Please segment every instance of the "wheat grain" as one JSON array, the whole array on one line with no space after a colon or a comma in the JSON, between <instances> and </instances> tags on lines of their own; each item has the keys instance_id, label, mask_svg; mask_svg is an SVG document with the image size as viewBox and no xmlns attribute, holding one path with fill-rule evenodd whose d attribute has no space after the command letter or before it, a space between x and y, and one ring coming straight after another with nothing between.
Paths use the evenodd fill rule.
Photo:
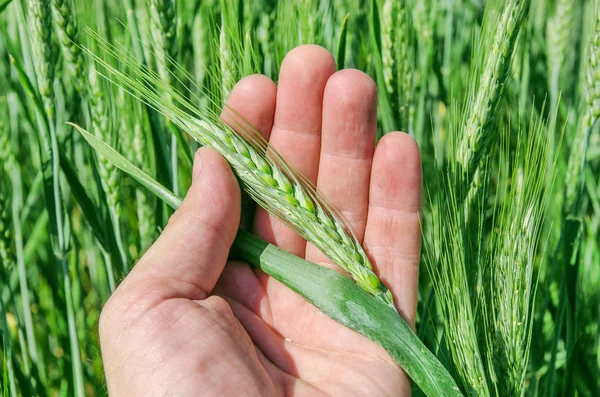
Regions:
<instances>
[{"instance_id":1,"label":"wheat grain","mask_svg":"<svg viewBox=\"0 0 600 397\"><path fill-rule=\"evenodd\" d=\"M121 234L120 223L121 210L119 180L120 174L117 168L111 163L104 158L98 157L98 170L103 191L104 191L109 212L124 273L128 272L128 261ZM91 112L91 120L92 130L95 135L104 140L109 140L116 143L112 124L110 118L111 112L108 107L103 88L95 69L90 68L89 73L89 97Z\"/></svg>"},{"instance_id":2,"label":"wheat grain","mask_svg":"<svg viewBox=\"0 0 600 397\"><path fill-rule=\"evenodd\" d=\"M394 20L393 18L397 12L396 1L392 0L385 0L382 7L381 24L381 55L383 67L383 76L386 90L390 95L394 94L394 56L392 51L394 43L394 39L393 35L394 29Z\"/></svg>"},{"instance_id":3,"label":"wheat grain","mask_svg":"<svg viewBox=\"0 0 600 397\"><path fill-rule=\"evenodd\" d=\"M571 0L558 0L555 8L555 12L548 22L547 39L548 56L552 61L548 63L549 68L550 88L553 98L552 104L556 103L558 96L560 72L565 60L568 46L570 42L571 30L571 25L574 20L574 8Z\"/></svg>"},{"instance_id":4,"label":"wheat grain","mask_svg":"<svg viewBox=\"0 0 600 397\"><path fill-rule=\"evenodd\" d=\"M470 215L476 211L480 193L487 182L488 175L480 166L482 160L489 151L490 143L494 137L493 129L489 127L502 92L503 84L507 77L518 35L529 7L529 0L509 0L502 12L496 28L491 47L478 71L481 72L476 91L467 103L462 135L456 153L456 160L462 170L463 182L466 186L463 210L468 224L475 222L476 218ZM485 50L484 44L479 50ZM481 42L486 43L485 36ZM485 28L481 32L487 34Z\"/></svg>"},{"instance_id":5,"label":"wheat grain","mask_svg":"<svg viewBox=\"0 0 600 397\"><path fill-rule=\"evenodd\" d=\"M478 341L474 309L472 305L469 284L469 275L466 265L469 251L471 247L462 235L463 222L460 213L460 198L454 194L452 182L442 182L447 185L442 188L445 193L435 198L438 202L432 215L436 227L432 228L432 234L430 243L426 245L425 258L432 277L435 293L440 303L440 309L444 323L444 335L451 356L454 369L458 375L457 380L462 383L464 389L469 391L468 395L477 396L486 396L490 395Z\"/></svg>"},{"instance_id":6,"label":"wheat grain","mask_svg":"<svg viewBox=\"0 0 600 397\"><path fill-rule=\"evenodd\" d=\"M75 78L74 85L79 92L85 84L85 77L84 60L82 56L80 47L78 45L78 29L72 7L71 0L53 0L52 2L55 25L61 48L64 56L72 71Z\"/></svg>"},{"instance_id":7,"label":"wheat grain","mask_svg":"<svg viewBox=\"0 0 600 397\"><path fill-rule=\"evenodd\" d=\"M91 112L92 129L94 134L103 140L107 140L111 139L111 135L112 127L109 115L109 110L106 106L106 100L99 80L93 68L89 74L89 81ZM116 213L119 214L119 202L117 178L118 174L114 166L104 159L99 159L99 172L101 177L102 185L107 197L107 201L110 208L114 208Z\"/></svg>"},{"instance_id":8,"label":"wheat grain","mask_svg":"<svg viewBox=\"0 0 600 397\"><path fill-rule=\"evenodd\" d=\"M171 121L188 133L201 144L215 148L227 159L239 177L244 187L256 202L286 223L319 249L343 269L364 289L390 306L394 307L393 298L390 291L379 279L374 272L370 261L359 242L341 216L337 213L309 186L304 178L295 174L270 148L267 156L267 147L253 129L242 120L238 121L239 127L245 131L243 136L234 132L231 128L217 122L218 117L208 114L202 114L203 121L192 116L197 113L195 106L182 96L162 79L146 67L140 69L135 58L122 54L117 56L126 63L131 63L132 68L138 67L138 73L128 74L113 67L92 52L88 51L110 74L118 84L153 105ZM166 91L179 106L175 106L169 101L163 101ZM108 54L115 56L114 48L104 47Z\"/></svg>"},{"instance_id":9,"label":"wheat grain","mask_svg":"<svg viewBox=\"0 0 600 397\"><path fill-rule=\"evenodd\" d=\"M138 228L140 236L140 242L141 252L144 252L152 243L156 237L155 214L153 207L155 204L155 198L139 188L136 192L136 201L138 220ZM144 135L144 131L141 124L137 118L133 127L133 151L137 165L142 169L148 172L153 167L150 167L150 160L147 155L149 147Z\"/></svg>"},{"instance_id":10,"label":"wheat grain","mask_svg":"<svg viewBox=\"0 0 600 397\"><path fill-rule=\"evenodd\" d=\"M177 29L176 6L174 0L152 0L150 12L152 16L152 33L156 42L155 51L155 55L157 59L157 66L160 76L167 84L172 85L176 80L173 64L176 60L178 47L176 39ZM179 194L178 167L178 144L176 135L180 132L172 130L171 139L171 161L173 188L174 193ZM172 98L165 91L165 100L172 101ZM167 126L172 127L168 121Z\"/></svg>"},{"instance_id":11,"label":"wheat grain","mask_svg":"<svg viewBox=\"0 0 600 397\"><path fill-rule=\"evenodd\" d=\"M441 241L440 253L430 253L428 263L432 272L436 294L440 296L441 307L444 319L446 338L456 370L468 394L483 396L488 396L492 387L487 381L495 382L494 366L484 364L483 358L493 362L497 355L484 355L481 351L478 325L481 314L494 309L485 297L487 292L482 284L491 276L482 274L481 253L484 248L481 237L483 233L480 217L470 216L471 212L480 215L485 207L488 192L484 187L489 177L486 158L493 135L490 125L502 91L502 87L508 71L519 30L523 23L529 5L529 1L509 0L490 5L484 18L484 25L475 47L475 60L471 69L470 92L461 114L451 108L451 120L458 124L453 125L449 142L451 160L447 179L443 179L443 194L434 218L435 226L434 239ZM499 9L499 19L495 13L500 5L505 8ZM493 337L483 333L482 338Z\"/></svg>"},{"instance_id":12,"label":"wheat grain","mask_svg":"<svg viewBox=\"0 0 600 397\"><path fill-rule=\"evenodd\" d=\"M224 105L235 83L234 67L234 63L231 45L229 42L229 38L237 31L233 29L230 12L222 10L221 25L219 33L219 54L221 82L221 100Z\"/></svg>"},{"instance_id":13,"label":"wheat grain","mask_svg":"<svg viewBox=\"0 0 600 397\"><path fill-rule=\"evenodd\" d=\"M399 127L402 129L412 133L412 120L414 111L413 104L413 53L411 45L411 24L405 1L399 1L395 11L396 15L396 21L394 29L394 42L396 62L397 98L397 107L400 120Z\"/></svg>"},{"instance_id":14,"label":"wheat grain","mask_svg":"<svg viewBox=\"0 0 600 397\"><path fill-rule=\"evenodd\" d=\"M496 104L499 100L518 34L526 15L529 5L529 0L510 0L501 14L499 21L495 22L496 29L492 44L481 68L481 74L475 95L468 103L461 140L456 156L458 162L467 176L467 180L472 179L479 162L489 146L489 142L494 136L488 127L492 119Z\"/></svg>"},{"instance_id":15,"label":"wheat grain","mask_svg":"<svg viewBox=\"0 0 600 397\"><path fill-rule=\"evenodd\" d=\"M52 22L50 6L50 0L29 0L29 8L33 33L32 42L37 75L38 89L43 101L45 110L51 121L54 117L54 90L53 86L54 76L55 55L53 50L52 37Z\"/></svg>"},{"instance_id":16,"label":"wheat grain","mask_svg":"<svg viewBox=\"0 0 600 397\"><path fill-rule=\"evenodd\" d=\"M162 78L166 81L172 84L172 73L173 69L172 64L176 60L178 51L176 36L177 31L176 6L174 0L152 0L151 4L152 26L152 34L157 45L153 47L156 57L158 58L157 67Z\"/></svg>"},{"instance_id":17,"label":"wheat grain","mask_svg":"<svg viewBox=\"0 0 600 397\"><path fill-rule=\"evenodd\" d=\"M580 202L579 198L583 187L583 181L586 163L586 155L588 143L592 128L600 116L600 76L600 6L596 5L595 13L593 19L593 27L587 49L585 73L584 102L585 109L580 124L580 133L577 134L573 143L568 165L566 178L567 186L565 201L563 206L567 214L576 213Z\"/></svg>"},{"instance_id":18,"label":"wheat grain","mask_svg":"<svg viewBox=\"0 0 600 397\"><path fill-rule=\"evenodd\" d=\"M593 19L594 23L594 28L587 52L586 76L585 99L587 109L585 115L584 126L590 129L600 116L600 86L598 82L600 79L600 6L596 6L596 11Z\"/></svg>"},{"instance_id":19,"label":"wheat grain","mask_svg":"<svg viewBox=\"0 0 600 397\"><path fill-rule=\"evenodd\" d=\"M516 153L510 151L510 137L504 132L504 147L501 162L514 164L514 170L498 176L499 194L503 200L497 200L496 205L500 210L494 228L499 231L493 235L489 257L485 262L486 269L495 287L484 292L490 295L488 313L492 313L490 321L484 323L484 334L497 336L487 341L487 352L489 357L494 357L495 374L501 395L521 395L524 388L525 376L528 360L527 352L531 343L532 316L531 312L534 295L534 272L537 248L550 190L546 186L546 176L549 166L550 141L547 133L550 129L542 120L532 121L530 131L518 131L518 146L527 148Z\"/></svg>"}]
</instances>

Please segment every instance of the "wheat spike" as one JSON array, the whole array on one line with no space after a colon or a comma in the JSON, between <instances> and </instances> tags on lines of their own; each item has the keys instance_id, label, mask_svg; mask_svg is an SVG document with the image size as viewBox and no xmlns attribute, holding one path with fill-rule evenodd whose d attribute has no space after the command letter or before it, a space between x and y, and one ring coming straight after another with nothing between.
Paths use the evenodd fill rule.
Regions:
<instances>
[{"instance_id":1,"label":"wheat spike","mask_svg":"<svg viewBox=\"0 0 600 397\"><path fill-rule=\"evenodd\" d=\"M587 48L584 91L585 108L580 125L580 133L577 134L574 141L569 159L566 178L567 182L566 184L567 188L564 206L567 214L577 213L577 208L580 204L579 197L584 184L583 180L584 176L586 160L586 153L590 135L592 128L600 116L600 76L600 6L596 5L595 14L593 20L593 28Z\"/></svg>"},{"instance_id":2,"label":"wheat spike","mask_svg":"<svg viewBox=\"0 0 600 397\"><path fill-rule=\"evenodd\" d=\"M75 87L79 92L84 85L85 75L84 62L78 42L78 29L73 11L72 5L70 0L53 0L52 2L54 19L58 37L65 59L72 69L75 80Z\"/></svg>"},{"instance_id":3,"label":"wheat spike","mask_svg":"<svg viewBox=\"0 0 600 397\"><path fill-rule=\"evenodd\" d=\"M53 120L54 114L54 87L53 89L55 57L52 44L52 20L49 0L29 0L29 8L33 33L32 41L37 75L38 89L43 101L45 110L49 118Z\"/></svg>"},{"instance_id":4,"label":"wheat spike","mask_svg":"<svg viewBox=\"0 0 600 397\"><path fill-rule=\"evenodd\" d=\"M529 7L529 0L510 0L503 10L497 25L491 48L485 59L481 70L482 74L479 80L477 92L468 105L469 110L466 115L463 130L463 136L458 148L457 159L465 174L473 178L474 173L483 155L487 150L490 139L494 136L488 127L493 117L493 112L500 97L503 85L519 31Z\"/></svg>"}]
</instances>

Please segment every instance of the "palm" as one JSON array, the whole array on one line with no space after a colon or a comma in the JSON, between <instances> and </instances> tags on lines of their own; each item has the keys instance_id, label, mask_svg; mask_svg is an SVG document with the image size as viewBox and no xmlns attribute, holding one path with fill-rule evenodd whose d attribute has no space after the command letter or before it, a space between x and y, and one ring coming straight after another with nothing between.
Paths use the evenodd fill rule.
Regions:
<instances>
[{"instance_id":1,"label":"palm","mask_svg":"<svg viewBox=\"0 0 600 397\"><path fill-rule=\"evenodd\" d=\"M408 382L401 370L381 347L358 334L331 320L298 296L264 274L255 275L247 265L242 263L229 263L226 277L221 282L222 291L231 291L223 294L258 349L258 360L267 372L275 390L286 391L295 396L394 396L403 395L400 391L409 391Z\"/></svg>"},{"instance_id":2,"label":"palm","mask_svg":"<svg viewBox=\"0 0 600 397\"><path fill-rule=\"evenodd\" d=\"M388 396L410 394L409 381L383 348L330 319L279 282L242 262L229 262L221 272L239 220L239 190L233 176L216 152L204 151L200 172L207 179L193 186L160 238L111 297L101 316L101 341L109 391L116 395L301 396ZM376 90L373 81L361 72L348 70L336 73L332 57L320 47L304 46L293 50L282 64L278 86L263 76L245 77L232 91L227 104L255 127L286 160L315 183L332 204L344 214L372 260L376 271L393 293L398 311L414 326L420 246L419 216L421 195L420 155L414 141L405 134L387 134L374 150L376 127ZM323 254L260 208L254 216L253 231L264 239L310 261L338 270ZM223 119L235 127L235 112L224 111ZM200 176L195 167L194 179Z\"/></svg>"}]
</instances>

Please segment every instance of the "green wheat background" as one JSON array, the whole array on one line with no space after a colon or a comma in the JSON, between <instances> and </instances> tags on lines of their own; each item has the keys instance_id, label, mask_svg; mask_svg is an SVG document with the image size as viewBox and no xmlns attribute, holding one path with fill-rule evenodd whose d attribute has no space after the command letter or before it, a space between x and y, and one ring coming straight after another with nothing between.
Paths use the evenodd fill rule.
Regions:
<instances>
[{"instance_id":1,"label":"green wheat background","mask_svg":"<svg viewBox=\"0 0 600 397\"><path fill-rule=\"evenodd\" d=\"M103 303L164 227L172 210L94 151L67 121L83 126L175 193L183 195L190 183L192 153L198 146L157 112L102 77L88 51L104 57L95 35L133 56L200 109L217 113L236 81L248 74L262 73L277 81L279 65L288 50L307 42L321 45L333 52L339 68L359 68L373 77L379 89L379 135L398 129L413 134L422 151L424 177L423 250L417 325L417 335L449 370L466 396L600 396L600 136L596 122L600 114L600 8L597 0L169 0L0 0L0 347L0 391L6 396L77 396L106 394L96 326ZM167 94L164 102L176 106Z\"/></svg>"}]
</instances>

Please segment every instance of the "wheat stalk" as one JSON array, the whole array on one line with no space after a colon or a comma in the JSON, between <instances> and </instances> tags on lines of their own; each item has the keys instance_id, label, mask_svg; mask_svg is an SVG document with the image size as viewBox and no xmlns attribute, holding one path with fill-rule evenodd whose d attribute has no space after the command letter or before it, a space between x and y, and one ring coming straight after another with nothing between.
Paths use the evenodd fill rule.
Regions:
<instances>
[{"instance_id":1,"label":"wheat stalk","mask_svg":"<svg viewBox=\"0 0 600 397\"><path fill-rule=\"evenodd\" d=\"M580 204L580 198L584 183L584 180L587 148L592 128L600 116L600 86L598 82L600 79L600 6L596 5L592 32L587 48L585 72L584 97L584 111L580 126L581 133L577 134L573 143L569 159L566 178L567 186L565 201L563 206L567 214L573 214L578 212L578 208Z\"/></svg>"},{"instance_id":2,"label":"wheat stalk","mask_svg":"<svg viewBox=\"0 0 600 397\"><path fill-rule=\"evenodd\" d=\"M500 97L502 89L520 28L525 18L529 5L529 0L509 0L504 9L498 21L493 23L497 26L491 47L487 54L481 69L482 73L478 83L477 90L473 98L468 103L464 122L462 139L459 144L456 159L468 179L472 179L482 157L489 147L489 142L494 136L488 127L492 119L496 105Z\"/></svg>"},{"instance_id":3,"label":"wheat stalk","mask_svg":"<svg viewBox=\"0 0 600 397\"><path fill-rule=\"evenodd\" d=\"M102 188L106 197L106 201L114 232L121 262L125 273L129 270L127 254L123 244L123 240L121 235L120 222L121 210L119 180L120 174L115 166L104 158L99 156L98 161L98 171L100 176ZM95 69L90 67L89 74L89 93L88 97L90 102L91 118L91 124L93 133L101 139L116 142L110 117L111 111L107 106L107 102L103 88Z\"/></svg>"},{"instance_id":4,"label":"wheat stalk","mask_svg":"<svg viewBox=\"0 0 600 397\"><path fill-rule=\"evenodd\" d=\"M38 112L38 122L40 138L38 141L40 150L40 167L44 179L46 208L51 218L50 233L54 255L61 268L65 300L67 304L66 316L67 322L74 383L74 391L77 396L84 396L83 370L75 321L73 293L68 264L68 255L71 248L71 236L69 232L70 220L69 215L65 208L62 192L59 157L59 145L54 125L55 117L53 84L54 80L54 66L55 62L52 38L52 18L50 4L50 0L29 0L29 14L33 35L32 41L34 57L34 64L37 76L39 94L43 103L43 111Z\"/></svg>"},{"instance_id":5,"label":"wheat stalk","mask_svg":"<svg viewBox=\"0 0 600 397\"><path fill-rule=\"evenodd\" d=\"M412 133L412 120L414 111L413 106L413 64L413 54L411 44L411 26L410 17L407 8L406 1L399 1L395 10L396 18L394 33L395 40L394 41L396 62L397 86L397 98L398 112L400 119L400 127Z\"/></svg>"},{"instance_id":6,"label":"wheat stalk","mask_svg":"<svg viewBox=\"0 0 600 397\"><path fill-rule=\"evenodd\" d=\"M160 76L167 84L172 85L176 81L173 64L176 60L178 50L176 38L177 30L176 5L173 0L152 0L150 10L152 18L152 34L156 42L155 50L154 54L157 60L157 66ZM171 137L171 165L172 171L173 189L176 194L179 194L178 169L178 146L177 137L178 131L173 130ZM172 98L165 91L165 100L172 102ZM172 127L168 121L167 126Z\"/></svg>"},{"instance_id":7,"label":"wheat stalk","mask_svg":"<svg viewBox=\"0 0 600 397\"><path fill-rule=\"evenodd\" d=\"M381 53L383 68L383 72L384 82L386 90L390 95L394 94L394 71L394 60L395 62L393 51L394 39L393 35L394 29L394 17L397 11L396 1L392 0L385 0L382 7L381 26Z\"/></svg>"},{"instance_id":8,"label":"wheat stalk","mask_svg":"<svg viewBox=\"0 0 600 397\"><path fill-rule=\"evenodd\" d=\"M11 267L15 262L15 258L12 246L11 217L10 182L3 167L0 167L0 185L3 187L0 190L0 261L5 269Z\"/></svg>"},{"instance_id":9,"label":"wheat stalk","mask_svg":"<svg viewBox=\"0 0 600 397\"><path fill-rule=\"evenodd\" d=\"M435 198L436 202L432 216L434 223L429 243L425 245L425 254L426 262L432 278L436 296L440 303L440 309L444 323L444 335L452 360L453 366L464 389L470 392L466 395L481 396L486 396L490 395L478 341L474 309L471 303L471 295L468 283L469 277L466 265L468 252L472 248L462 236L464 224L460 212L461 204L453 189L453 181L440 181L443 185L443 194Z\"/></svg>"},{"instance_id":10,"label":"wheat stalk","mask_svg":"<svg viewBox=\"0 0 600 397\"><path fill-rule=\"evenodd\" d=\"M571 25L574 19L574 12L575 8L570 0L558 0L555 9L555 14L548 20L547 37L548 58L552 60L548 64L549 68L550 86L550 90L552 95L555 100L552 101L553 106L558 96L560 72L565 60L568 46L570 42L571 30Z\"/></svg>"},{"instance_id":11,"label":"wheat stalk","mask_svg":"<svg viewBox=\"0 0 600 397\"><path fill-rule=\"evenodd\" d=\"M217 57L219 61L219 67L221 82L221 98L222 104L225 104L229 95L235 84L237 77L236 70L240 70L237 66L239 62L236 58L243 52L234 46L234 41L241 37L240 27L236 17L238 12L238 3L228 2L221 0L221 22L219 32L219 38L217 52Z\"/></svg>"},{"instance_id":12,"label":"wheat stalk","mask_svg":"<svg viewBox=\"0 0 600 397\"><path fill-rule=\"evenodd\" d=\"M488 176L480 166L483 157L489 152L490 142L494 137L493 130L490 126L502 92L503 85L507 77L518 35L528 12L530 0L509 0L502 11L500 18L496 25L495 33L488 52L479 68L474 70L481 72L476 91L467 103L462 135L457 148L456 157L457 163L461 169L463 181L466 185L465 197L463 209L467 222L473 222L471 215L477 205L479 195L486 183ZM479 50L484 51L488 50L483 44ZM481 34L487 34L485 27ZM482 43L487 43L484 36Z\"/></svg>"},{"instance_id":13,"label":"wheat stalk","mask_svg":"<svg viewBox=\"0 0 600 397\"><path fill-rule=\"evenodd\" d=\"M600 79L600 6L596 6L596 11L594 19L594 28L590 42L588 46L588 50L586 68L586 76L585 99L587 109L585 114L584 125L587 128L592 128L594 124L600 116L600 86L598 82Z\"/></svg>"},{"instance_id":14,"label":"wheat stalk","mask_svg":"<svg viewBox=\"0 0 600 397\"><path fill-rule=\"evenodd\" d=\"M479 343L478 320L485 311L486 299L472 299L472 296L484 297L487 292L480 284L486 280L480 262L483 243L479 236L483 235L482 226L473 221L481 219L469 216L473 208L477 214L485 202L484 187L489 176L485 156L489 151L489 144L494 135L490 125L502 91L502 86L506 78L519 30L524 20L530 2L523 0L507 0L488 7L484 19L484 25L475 47L476 58L471 69L470 92L461 114L454 108L451 114L452 129L448 142L453 157L450 162L447 177L442 177L443 192L434 215L433 239L440 244L439 252L427 252L428 264L433 276L435 292L439 299L444 320L446 338L455 368L468 394L483 396L491 395L488 380L494 381L493 365L486 368ZM488 361L493 361L497 356L489 356Z\"/></svg>"},{"instance_id":15,"label":"wheat stalk","mask_svg":"<svg viewBox=\"0 0 600 397\"><path fill-rule=\"evenodd\" d=\"M138 72L127 73L114 67L89 50L90 55L106 70L109 79L153 106L202 145L213 147L226 158L239 178L243 187L258 204L290 226L303 237L318 248L341 268L348 272L358 285L388 305L394 307L392 294L375 274L370 261L357 239L342 216L330 206L327 202L305 178L292 170L260 136L257 132L239 116L236 125L244 132L240 134L221 122L218 115L207 113L198 113L196 107L148 68L140 67L135 59L117 51L107 43L103 43L104 50L111 57L122 60ZM169 93L178 106L164 100L165 90Z\"/></svg>"},{"instance_id":16,"label":"wheat stalk","mask_svg":"<svg viewBox=\"0 0 600 397\"><path fill-rule=\"evenodd\" d=\"M29 8L31 19L31 25L33 32L33 37L32 41L37 75L38 89L42 99L46 113L49 119L53 121L54 115L54 87L53 89L55 57L52 44L52 20L49 0L29 0Z\"/></svg>"},{"instance_id":17,"label":"wheat stalk","mask_svg":"<svg viewBox=\"0 0 600 397\"><path fill-rule=\"evenodd\" d=\"M14 158L11 151L10 145L10 141L8 131L8 126L5 119L8 119L8 110L6 106L6 99L2 96L0 99L0 118L0 168L4 168L8 172L14 165Z\"/></svg>"},{"instance_id":18,"label":"wheat stalk","mask_svg":"<svg viewBox=\"0 0 600 397\"><path fill-rule=\"evenodd\" d=\"M64 57L71 68L75 79L75 88L80 92L85 83L85 71L84 60L82 56L80 47L77 45L78 41L78 29L72 7L71 0L53 0L52 3L55 26Z\"/></svg>"},{"instance_id":19,"label":"wheat stalk","mask_svg":"<svg viewBox=\"0 0 600 397\"><path fill-rule=\"evenodd\" d=\"M5 266L13 262L12 243L10 233L10 196L9 192L10 182L7 173L10 168L14 166L10 149L10 143L5 119L8 114L6 107L6 102L3 95L0 99L0 128L0 186L2 187L0 190L0 259Z\"/></svg>"},{"instance_id":20,"label":"wheat stalk","mask_svg":"<svg viewBox=\"0 0 600 397\"><path fill-rule=\"evenodd\" d=\"M174 0L151 0L152 29L152 33L156 43L154 47L155 54L159 61L157 64L160 75L167 82L172 83L172 64L176 59L178 50L176 38L177 31L176 10L176 6Z\"/></svg>"},{"instance_id":21,"label":"wheat stalk","mask_svg":"<svg viewBox=\"0 0 600 397\"><path fill-rule=\"evenodd\" d=\"M7 125L5 125L5 118L8 114L6 107L6 102L4 97L0 97L0 115L2 116L0 120L0 215L0 260L5 268L14 263L14 253L12 249L11 220L11 196L10 192L11 182L7 173L15 166L13 157L10 148L10 144Z\"/></svg>"},{"instance_id":22,"label":"wheat stalk","mask_svg":"<svg viewBox=\"0 0 600 397\"><path fill-rule=\"evenodd\" d=\"M152 243L156 237L155 216L154 207L156 203L155 199L144 190L136 189L136 204L138 220L138 228L140 236L140 244L141 252L144 252ZM132 126L133 133L132 152L135 153L135 160L138 166L147 172L150 172L150 160L147 153L151 147L145 138L144 130L138 117L136 118ZM138 104L132 104L138 110ZM139 110L136 114L142 114Z\"/></svg>"},{"instance_id":23,"label":"wheat stalk","mask_svg":"<svg viewBox=\"0 0 600 397\"><path fill-rule=\"evenodd\" d=\"M112 127L109 115L109 111L106 106L106 100L99 80L95 70L91 69L89 74L92 129L93 133L98 137L104 140L110 140L112 133ZM109 162L104 159L99 159L99 170L103 188L106 194L109 208L113 208L117 216L120 212L120 207L118 189L118 174L114 166Z\"/></svg>"},{"instance_id":24,"label":"wheat stalk","mask_svg":"<svg viewBox=\"0 0 600 397\"><path fill-rule=\"evenodd\" d=\"M523 392L529 355L522 353L530 350L533 318L531 314L534 296L534 271L536 263L536 254L550 190L546 185L548 169L553 165L548 161L551 147L547 132L552 130L542 119L534 120L533 115L529 131L520 130L517 134L517 147L524 148L515 152L510 150L510 137L506 131L502 139L504 148L500 161L505 164L513 164L513 171L500 171L498 178L498 195L503 200L497 200L495 206L499 209L493 228L499 232L493 234L485 266L490 280L495 287L484 292L490 296L486 313L491 315L491 319L484 328L485 335L496 335L487 341L487 356L492 357L500 395L519 395Z\"/></svg>"}]
</instances>

